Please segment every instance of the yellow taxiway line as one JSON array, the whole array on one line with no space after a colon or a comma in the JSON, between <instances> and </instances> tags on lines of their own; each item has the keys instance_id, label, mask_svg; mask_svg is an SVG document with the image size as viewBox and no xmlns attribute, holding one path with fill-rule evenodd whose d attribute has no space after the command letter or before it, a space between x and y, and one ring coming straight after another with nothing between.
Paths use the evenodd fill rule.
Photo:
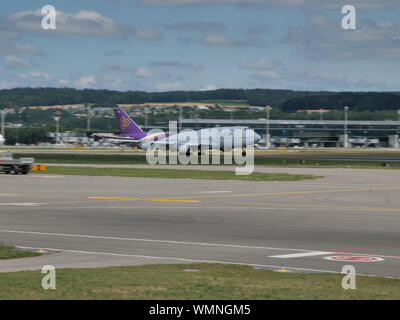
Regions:
<instances>
[{"instance_id":1,"label":"yellow taxiway line","mask_svg":"<svg viewBox=\"0 0 400 320\"><path fill-rule=\"evenodd\" d=\"M168 198L148 198L126 197L88 197L88 199L101 200L138 200L142 201L165 202L170 202L193 203L199 203L203 201L199 200L192 200L186 198L210 199L217 198L225 198L248 197L278 196L281 195L297 195L308 194L331 193L356 192L369 191L396 190L400 190L400 187L378 187L376 188L355 188L341 189L319 190L304 191L282 192L255 193L234 194L212 195L208 195L206 196L202 195L180 196ZM355 207L353 209L359 209L361 208Z\"/></svg>"},{"instance_id":2,"label":"yellow taxiway line","mask_svg":"<svg viewBox=\"0 0 400 320\"><path fill-rule=\"evenodd\" d=\"M147 201L156 202L169 202L188 203L200 203L203 201L199 200L190 200L170 199L155 199L138 198L118 197L88 197L88 199L95 200L122 200L120 201L131 200Z\"/></svg>"},{"instance_id":3,"label":"yellow taxiway line","mask_svg":"<svg viewBox=\"0 0 400 320\"><path fill-rule=\"evenodd\" d=\"M330 193L337 193L350 192L371 191L394 190L400 190L400 187L379 187L375 188L357 188L341 189L319 190L304 191L282 192L255 193L233 194L214 195L202 196L193 195L189 196L175 197L170 198L173 199L179 199L192 198L194 197L202 199L215 198L224 198L247 197L260 197L264 196L287 195L296 195L307 194Z\"/></svg>"},{"instance_id":4,"label":"yellow taxiway line","mask_svg":"<svg viewBox=\"0 0 400 320\"><path fill-rule=\"evenodd\" d=\"M376 208L372 207L352 206L345 206L323 205L316 205L294 204L275 203L261 202L241 202L239 203L254 206L261 206L259 205L266 206L278 207L301 208L314 208L319 209L317 208L324 209L344 209L368 211L380 211L395 212L400 211L400 208Z\"/></svg>"}]
</instances>

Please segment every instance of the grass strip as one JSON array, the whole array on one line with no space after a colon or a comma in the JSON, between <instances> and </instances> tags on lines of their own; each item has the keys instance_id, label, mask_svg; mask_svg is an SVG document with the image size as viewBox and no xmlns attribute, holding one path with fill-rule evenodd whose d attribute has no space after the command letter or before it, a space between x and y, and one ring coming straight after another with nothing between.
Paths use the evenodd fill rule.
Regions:
<instances>
[{"instance_id":1,"label":"grass strip","mask_svg":"<svg viewBox=\"0 0 400 320\"><path fill-rule=\"evenodd\" d=\"M121 177L144 178L155 178L178 179L195 179L218 180L232 180L255 181L298 181L306 179L313 179L322 178L321 176L289 174L283 173L266 173L254 172L250 175L236 175L234 171L217 171L195 170L163 169L122 168L106 168L78 167L54 167L48 166L45 171L32 172L35 174L48 174L71 175L94 176L110 176Z\"/></svg>"},{"instance_id":2,"label":"grass strip","mask_svg":"<svg viewBox=\"0 0 400 320\"><path fill-rule=\"evenodd\" d=\"M255 165L293 167L323 167L344 168L348 167L357 168L381 168L400 169L400 162L386 161L359 161L350 159L344 160L302 159L300 154L294 155L284 155L280 156L272 155L255 155ZM60 154L42 153L25 153L23 154L15 154L14 158L31 157L35 158L36 163L83 164L148 164L144 154L82 154L64 153ZM363 156L370 156L368 153ZM223 165L223 158L220 163ZM374 153L372 157L378 155ZM212 164L211 159L209 164Z\"/></svg>"},{"instance_id":3,"label":"grass strip","mask_svg":"<svg viewBox=\"0 0 400 320\"><path fill-rule=\"evenodd\" d=\"M28 251L19 250L12 246L2 245L0 245L0 260L3 259L11 259L18 258L31 257L38 256L41 254L40 253Z\"/></svg>"},{"instance_id":4,"label":"grass strip","mask_svg":"<svg viewBox=\"0 0 400 320\"><path fill-rule=\"evenodd\" d=\"M236 300L278 299L311 300L333 299L347 300L364 299L400 299L400 280L375 277L357 276L356 284L357 290L342 290L341 283L344 275L338 274L292 273L281 273L265 270L255 269L249 266L214 264L185 264L167 265L151 265L128 267L120 267L85 269L56 269L56 290L42 290L41 283L43 275L40 271L32 271L9 273L2 273L0 279L0 299L132 299L139 300L146 299L150 300L179 299L187 300L196 299L203 300L207 299ZM184 272L188 269L192 272Z\"/></svg>"}]
</instances>

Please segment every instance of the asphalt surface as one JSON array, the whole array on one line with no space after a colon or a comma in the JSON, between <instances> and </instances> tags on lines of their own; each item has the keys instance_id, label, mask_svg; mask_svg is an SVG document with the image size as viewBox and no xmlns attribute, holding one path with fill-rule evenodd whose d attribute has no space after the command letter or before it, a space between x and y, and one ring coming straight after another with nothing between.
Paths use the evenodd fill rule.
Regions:
<instances>
[{"instance_id":1,"label":"asphalt surface","mask_svg":"<svg viewBox=\"0 0 400 320\"><path fill-rule=\"evenodd\" d=\"M0 242L34 250L43 247L47 254L40 257L0 261L0 272L41 269L45 264L53 264L56 268L71 267L90 267L160 263L217 262L247 264L262 268L279 269L283 263L290 270L298 272L341 272L342 266L350 264L356 267L357 273L400 278L400 170L327 169L323 168L279 168L259 167L256 171L324 175L323 179L294 182L262 182L158 179L40 175L18 176L0 175ZM377 257L375 262L343 262L327 260L331 256Z\"/></svg>"},{"instance_id":2,"label":"asphalt surface","mask_svg":"<svg viewBox=\"0 0 400 320\"><path fill-rule=\"evenodd\" d=\"M399 149L334 149L292 150L288 151L272 150L260 150L256 148L255 151L255 156L258 160L262 159L305 160L345 161L378 162L400 162L400 156ZM28 153L31 154L63 154L67 155L71 154L76 155L84 155L95 154L101 156L109 155L128 156L145 156L145 153L139 150L135 151L131 149L116 148L112 149L94 149L73 150L63 149L21 149L13 150L14 154ZM124 149L124 153L120 151Z\"/></svg>"}]
</instances>

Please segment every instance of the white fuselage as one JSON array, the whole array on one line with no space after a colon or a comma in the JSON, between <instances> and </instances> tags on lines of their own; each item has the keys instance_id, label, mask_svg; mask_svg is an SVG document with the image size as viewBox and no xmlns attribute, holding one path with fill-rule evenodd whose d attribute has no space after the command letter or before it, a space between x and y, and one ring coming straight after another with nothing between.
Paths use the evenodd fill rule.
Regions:
<instances>
[{"instance_id":1,"label":"white fuselage","mask_svg":"<svg viewBox=\"0 0 400 320\"><path fill-rule=\"evenodd\" d=\"M251 129L243 127L221 127L219 128L215 128L196 130L184 130L176 134L156 140L154 140L153 134L142 139L141 146L143 150L146 150L155 144L161 145L176 146L177 151L184 152L191 148L216 149L224 151L230 151L235 148L245 148L258 142L262 138Z\"/></svg>"}]
</instances>

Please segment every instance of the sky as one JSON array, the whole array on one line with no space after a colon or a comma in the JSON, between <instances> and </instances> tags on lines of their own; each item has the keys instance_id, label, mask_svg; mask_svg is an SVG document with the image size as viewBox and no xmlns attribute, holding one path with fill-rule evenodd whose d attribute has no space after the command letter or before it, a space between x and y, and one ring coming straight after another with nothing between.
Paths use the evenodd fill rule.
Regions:
<instances>
[{"instance_id":1,"label":"sky","mask_svg":"<svg viewBox=\"0 0 400 320\"><path fill-rule=\"evenodd\" d=\"M64 87L121 90L167 91L178 90L214 90L220 88L265 88L320 91L400 91L400 0L168 0L49 0L45 2L34 0L4 0L1 5L0 18L0 89L20 87ZM56 8L56 29L43 30L42 25L42 8L45 4ZM356 10L356 30L342 29L342 19L347 15L341 13L344 5L352 5Z\"/></svg>"}]
</instances>

